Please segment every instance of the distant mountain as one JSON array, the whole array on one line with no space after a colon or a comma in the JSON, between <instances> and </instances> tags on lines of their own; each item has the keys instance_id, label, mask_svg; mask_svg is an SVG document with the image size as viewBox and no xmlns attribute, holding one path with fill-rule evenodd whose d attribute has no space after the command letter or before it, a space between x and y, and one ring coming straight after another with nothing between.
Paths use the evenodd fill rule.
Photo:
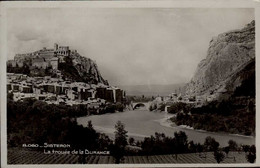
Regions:
<instances>
[{"instance_id":1,"label":"distant mountain","mask_svg":"<svg viewBox=\"0 0 260 168\"><path fill-rule=\"evenodd\" d=\"M185 90L186 94L191 95L210 97L213 99L216 99L224 95L232 95L235 90L243 84L245 80L254 81L248 78L254 78L255 68L254 70L255 58L255 21L253 21L249 24L248 24L243 28L239 30L235 30L224 33L221 34L211 40L210 43L206 58L200 62L194 75L190 82L185 86Z\"/></svg>"},{"instance_id":2,"label":"distant mountain","mask_svg":"<svg viewBox=\"0 0 260 168\"><path fill-rule=\"evenodd\" d=\"M178 90L186 84L171 84L169 85L122 85L118 87L124 90L125 90L127 95L134 95L138 96L142 95L149 96L155 96L159 95L162 96L166 96L174 92L175 92L179 93L180 91Z\"/></svg>"}]
</instances>

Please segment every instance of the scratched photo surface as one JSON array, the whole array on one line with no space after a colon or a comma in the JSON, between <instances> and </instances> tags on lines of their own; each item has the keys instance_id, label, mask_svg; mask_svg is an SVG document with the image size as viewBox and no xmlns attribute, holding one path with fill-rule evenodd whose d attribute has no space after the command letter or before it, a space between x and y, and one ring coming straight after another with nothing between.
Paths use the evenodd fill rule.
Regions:
<instances>
[{"instance_id":1,"label":"scratched photo surface","mask_svg":"<svg viewBox=\"0 0 260 168\"><path fill-rule=\"evenodd\" d=\"M256 157L255 137L256 133L255 124L256 101L255 80L255 10L251 8L87 8L9 8L6 13L7 55L6 65L7 133L7 165L29 164L122 164L216 164L220 163L247 164L255 163Z\"/></svg>"}]
</instances>

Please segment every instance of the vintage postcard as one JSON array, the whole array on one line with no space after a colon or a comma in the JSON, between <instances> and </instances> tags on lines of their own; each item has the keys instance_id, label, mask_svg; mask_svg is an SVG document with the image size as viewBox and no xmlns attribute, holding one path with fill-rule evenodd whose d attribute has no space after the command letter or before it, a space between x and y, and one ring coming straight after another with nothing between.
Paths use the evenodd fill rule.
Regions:
<instances>
[{"instance_id":1,"label":"vintage postcard","mask_svg":"<svg viewBox=\"0 0 260 168\"><path fill-rule=\"evenodd\" d=\"M54 166L63 167L184 167L201 166L199 167L219 166L250 167L259 165L257 137L259 131L257 127L257 89L259 82L256 81L256 56L259 51L257 44L257 29L259 25L259 3L255 1L231 1L222 3L195 1L118 1L102 2L1 2L1 152L2 167L37 166L50 167Z\"/></svg>"}]
</instances>

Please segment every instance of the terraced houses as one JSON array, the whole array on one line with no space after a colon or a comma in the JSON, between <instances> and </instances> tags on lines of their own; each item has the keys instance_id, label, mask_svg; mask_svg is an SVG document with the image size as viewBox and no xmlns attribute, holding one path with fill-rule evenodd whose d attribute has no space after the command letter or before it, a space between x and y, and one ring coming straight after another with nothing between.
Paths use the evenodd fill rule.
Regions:
<instances>
[{"instance_id":1,"label":"terraced houses","mask_svg":"<svg viewBox=\"0 0 260 168\"><path fill-rule=\"evenodd\" d=\"M33 98L47 102L49 104L65 104L69 105L80 104L94 104L98 105L109 102L112 103L116 103L118 102L123 103L125 96L125 92L117 87L109 86L100 83L98 84L89 84L82 82L77 82L65 81L60 78L51 78L50 76L40 77L30 77L26 75L22 74L8 73L7 76L7 92L13 95L13 100L16 101L22 100L26 98Z\"/></svg>"}]
</instances>

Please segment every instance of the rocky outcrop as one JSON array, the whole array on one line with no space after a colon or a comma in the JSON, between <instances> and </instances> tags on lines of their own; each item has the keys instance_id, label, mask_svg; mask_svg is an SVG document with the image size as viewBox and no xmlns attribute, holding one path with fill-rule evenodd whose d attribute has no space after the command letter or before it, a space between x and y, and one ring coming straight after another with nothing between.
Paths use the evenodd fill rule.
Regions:
<instances>
[{"instance_id":1,"label":"rocky outcrop","mask_svg":"<svg viewBox=\"0 0 260 168\"><path fill-rule=\"evenodd\" d=\"M85 82L91 84L96 84L100 83L108 86L108 81L104 80L99 71L96 62L86 57L81 56L78 52L73 52L69 55L56 55L53 49L43 49L45 50L40 50L33 53L21 54L17 54L14 58L14 60L7 61L7 72L16 73L24 73L31 76L51 76L56 77L60 73L62 78L69 80L81 82ZM54 60L56 63L52 64ZM54 64L56 65L54 69Z\"/></svg>"},{"instance_id":2,"label":"rocky outcrop","mask_svg":"<svg viewBox=\"0 0 260 168\"><path fill-rule=\"evenodd\" d=\"M104 80L99 71L98 68L97 64L92 60L88 58L78 55L80 54L75 54L70 56L72 60L73 66L76 68L79 75L79 76L87 81L90 79L93 81L93 80L97 83L102 83L106 85L108 85L108 81Z\"/></svg>"},{"instance_id":3,"label":"rocky outcrop","mask_svg":"<svg viewBox=\"0 0 260 168\"><path fill-rule=\"evenodd\" d=\"M236 75L245 68L255 57L255 23L253 20L250 24L246 25L243 29L239 30L230 31L219 35L211 40L210 43L206 58L200 62L194 75L190 82L186 85L185 90L186 94L191 95L202 95L206 96L210 95L214 98L217 98L221 93L225 93L234 91L236 87L240 85L243 80ZM231 82L235 82L231 87Z\"/></svg>"}]
</instances>

